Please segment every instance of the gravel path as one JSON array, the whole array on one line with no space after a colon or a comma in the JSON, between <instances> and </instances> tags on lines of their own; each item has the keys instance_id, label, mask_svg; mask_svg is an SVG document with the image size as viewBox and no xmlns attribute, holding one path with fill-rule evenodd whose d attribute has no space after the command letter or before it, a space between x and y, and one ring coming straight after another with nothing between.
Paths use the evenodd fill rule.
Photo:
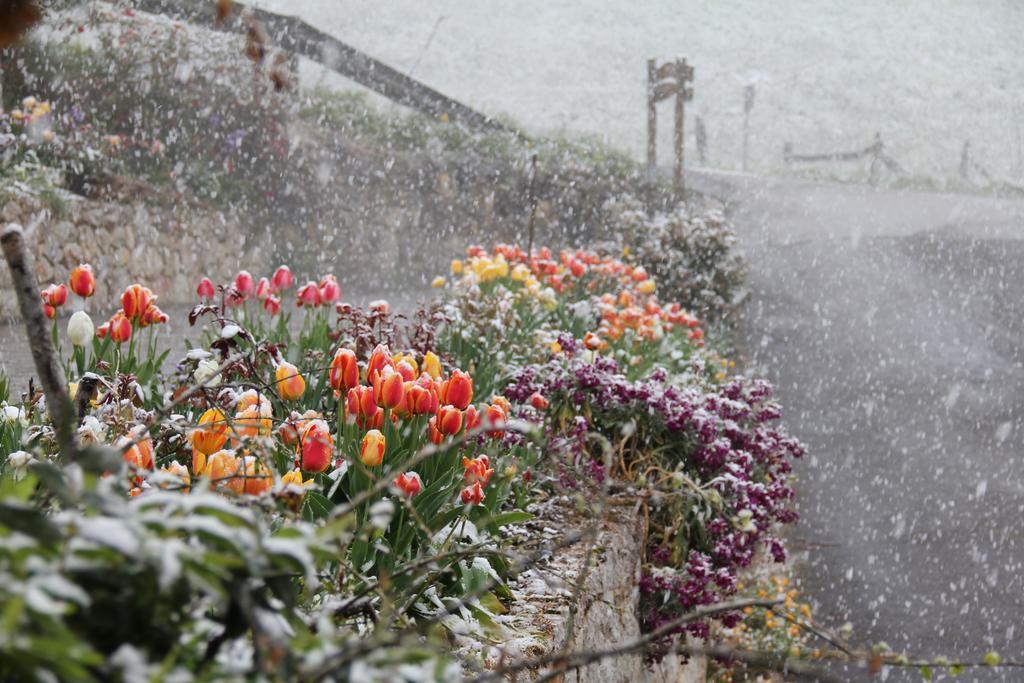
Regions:
<instances>
[{"instance_id":1,"label":"gravel path","mask_svg":"<svg viewBox=\"0 0 1024 683\"><path fill-rule=\"evenodd\" d=\"M808 443L810 456L799 468L799 507L803 517L792 544L807 553L801 569L803 588L817 601L822 622L836 627L850 620L857 640L880 641L924 655L980 655L991 648L1019 660L1024 652L1024 625L1018 629L1024 593L1024 533L1018 521L1024 508L1024 474L1022 466L1024 423L1024 202L918 193L883 193L865 187L781 182L740 176L698 174L693 185L733 202L733 216L750 264L750 298L743 337L749 357L777 384L791 431ZM984 671L971 671L958 680L1020 680ZM844 671L849 680L868 679L864 671ZM889 679L921 680L915 671Z\"/></svg>"}]
</instances>

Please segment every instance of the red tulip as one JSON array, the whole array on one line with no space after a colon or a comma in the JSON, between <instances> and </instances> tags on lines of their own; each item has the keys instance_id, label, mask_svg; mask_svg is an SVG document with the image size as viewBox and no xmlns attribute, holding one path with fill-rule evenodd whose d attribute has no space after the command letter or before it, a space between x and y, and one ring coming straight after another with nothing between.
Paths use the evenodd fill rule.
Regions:
<instances>
[{"instance_id":1,"label":"red tulip","mask_svg":"<svg viewBox=\"0 0 1024 683\"><path fill-rule=\"evenodd\" d=\"M323 472L328 468L333 458L334 450L334 441L330 434L328 425L324 420L314 419L306 423L300 434L298 452L301 459L301 468L306 471L313 472Z\"/></svg>"},{"instance_id":2,"label":"red tulip","mask_svg":"<svg viewBox=\"0 0 1024 683\"><path fill-rule=\"evenodd\" d=\"M485 495L482 487L479 483L475 483L462 489L460 496L463 504L470 505L479 505L483 502Z\"/></svg>"},{"instance_id":3,"label":"red tulip","mask_svg":"<svg viewBox=\"0 0 1024 683\"><path fill-rule=\"evenodd\" d=\"M90 297L95 293L96 281L90 265L86 264L81 264L72 270L70 274L69 282L71 290L80 297L86 298Z\"/></svg>"},{"instance_id":4,"label":"red tulip","mask_svg":"<svg viewBox=\"0 0 1024 683\"><path fill-rule=\"evenodd\" d=\"M216 290L212 281L208 278L204 277L200 281L195 292L201 299L208 300L212 299L215 295Z\"/></svg>"},{"instance_id":5,"label":"red tulip","mask_svg":"<svg viewBox=\"0 0 1024 683\"><path fill-rule=\"evenodd\" d=\"M338 391L349 390L358 385L359 379L359 369L356 355L351 349L341 348L336 353L331 363L329 374L329 380L331 387Z\"/></svg>"},{"instance_id":6,"label":"red tulip","mask_svg":"<svg viewBox=\"0 0 1024 683\"><path fill-rule=\"evenodd\" d=\"M247 299L255 293L256 289L256 284L252 275L247 270L241 270L236 276L234 283L234 287L241 294L243 298Z\"/></svg>"},{"instance_id":7,"label":"red tulip","mask_svg":"<svg viewBox=\"0 0 1024 683\"><path fill-rule=\"evenodd\" d=\"M437 427L437 416L435 415L428 420L428 436L432 444L439 445L444 441L444 435Z\"/></svg>"},{"instance_id":8,"label":"red tulip","mask_svg":"<svg viewBox=\"0 0 1024 683\"><path fill-rule=\"evenodd\" d=\"M322 304L321 293L316 283L310 281L299 289L297 293L297 306L302 307L316 307Z\"/></svg>"},{"instance_id":9,"label":"red tulip","mask_svg":"<svg viewBox=\"0 0 1024 683\"><path fill-rule=\"evenodd\" d=\"M476 407L477 406L470 405L465 412L465 426L467 431L470 431L480 426L481 421L481 417Z\"/></svg>"},{"instance_id":10,"label":"red tulip","mask_svg":"<svg viewBox=\"0 0 1024 683\"><path fill-rule=\"evenodd\" d=\"M333 275L327 275L321 281L319 285L322 304L330 304L339 300L342 294L340 286L336 279Z\"/></svg>"},{"instance_id":11,"label":"red tulip","mask_svg":"<svg viewBox=\"0 0 1024 683\"><path fill-rule=\"evenodd\" d=\"M530 405L538 411L543 411L547 409L549 405L549 401L544 396L538 392L534 392L529 398Z\"/></svg>"},{"instance_id":12,"label":"red tulip","mask_svg":"<svg viewBox=\"0 0 1024 683\"><path fill-rule=\"evenodd\" d=\"M44 303L54 308L58 308L62 306L66 303L68 295L68 290L66 286L62 284L51 284L41 291L41 297Z\"/></svg>"},{"instance_id":13,"label":"red tulip","mask_svg":"<svg viewBox=\"0 0 1024 683\"><path fill-rule=\"evenodd\" d=\"M292 273L288 266L282 265L275 271L272 277L271 282L275 291L282 291L291 287L295 281Z\"/></svg>"},{"instance_id":14,"label":"red tulip","mask_svg":"<svg viewBox=\"0 0 1024 683\"><path fill-rule=\"evenodd\" d=\"M407 361L403 360L396 364L395 369L401 375L405 381L413 381L416 377L416 372L414 367Z\"/></svg>"},{"instance_id":15,"label":"red tulip","mask_svg":"<svg viewBox=\"0 0 1024 683\"><path fill-rule=\"evenodd\" d=\"M347 397L347 409L349 415L354 415L366 418L373 418L379 410L375 401L372 387L357 385L349 390Z\"/></svg>"},{"instance_id":16,"label":"red tulip","mask_svg":"<svg viewBox=\"0 0 1024 683\"><path fill-rule=\"evenodd\" d=\"M44 311L44 315L49 319L54 319L56 316L56 309L52 306L46 303L44 303L43 307Z\"/></svg>"},{"instance_id":17,"label":"red tulip","mask_svg":"<svg viewBox=\"0 0 1024 683\"><path fill-rule=\"evenodd\" d=\"M269 315L274 316L280 313L281 307L281 300L277 297L272 295L263 300L263 308Z\"/></svg>"},{"instance_id":18,"label":"red tulip","mask_svg":"<svg viewBox=\"0 0 1024 683\"><path fill-rule=\"evenodd\" d=\"M460 370L455 370L449 379L443 382L439 396L441 403L452 405L461 410L465 410L472 400L473 392L473 386L471 377Z\"/></svg>"},{"instance_id":19,"label":"red tulip","mask_svg":"<svg viewBox=\"0 0 1024 683\"><path fill-rule=\"evenodd\" d=\"M437 427L442 434L449 435L457 434L461 429L463 421L463 415L460 410L451 405L447 405L441 407L437 415L438 419L437 423Z\"/></svg>"},{"instance_id":20,"label":"red tulip","mask_svg":"<svg viewBox=\"0 0 1024 683\"><path fill-rule=\"evenodd\" d=\"M405 390L408 410L411 414L419 415L430 414L434 412L434 402L432 393L427 389L420 385L412 382Z\"/></svg>"},{"instance_id":21,"label":"red tulip","mask_svg":"<svg viewBox=\"0 0 1024 683\"><path fill-rule=\"evenodd\" d=\"M412 497L419 493L423 487L422 481L419 475L414 472L399 474L395 479L394 486L407 496Z\"/></svg>"},{"instance_id":22,"label":"red tulip","mask_svg":"<svg viewBox=\"0 0 1024 683\"><path fill-rule=\"evenodd\" d=\"M107 323L111 340L119 344L126 342L131 338L132 332L132 326L131 322L122 311L118 311Z\"/></svg>"}]
</instances>

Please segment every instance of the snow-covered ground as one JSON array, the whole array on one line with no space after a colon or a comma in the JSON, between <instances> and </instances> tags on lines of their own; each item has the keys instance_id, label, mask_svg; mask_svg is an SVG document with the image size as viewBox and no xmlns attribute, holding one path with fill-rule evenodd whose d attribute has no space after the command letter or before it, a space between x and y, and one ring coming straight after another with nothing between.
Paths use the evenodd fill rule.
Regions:
<instances>
[{"instance_id":1,"label":"snow-covered ground","mask_svg":"<svg viewBox=\"0 0 1024 683\"><path fill-rule=\"evenodd\" d=\"M997 178L1024 182L1024 40L1024 4L1018 0L865 0L857 3L844 0L638 0L611 2L588 0L433 0L258 0L263 8L297 15L394 66L451 95L492 114L508 114L534 132L566 131L593 135L641 157L645 145L645 59L685 55L696 68L696 97L688 112L689 131L693 131L692 115L702 116L709 134L709 166L731 169L740 167L744 86L756 85L756 103L751 115L750 170L768 172L780 170L783 143L792 142L797 152L865 147L877 130L891 148L892 155L913 175L947 179L957 174L963 142L969 139L977 160ZM663 124L662 159L669 153L668 125ZM672 106L664 103L660 119L668 124Z\"/></svg>"}]
</instances>

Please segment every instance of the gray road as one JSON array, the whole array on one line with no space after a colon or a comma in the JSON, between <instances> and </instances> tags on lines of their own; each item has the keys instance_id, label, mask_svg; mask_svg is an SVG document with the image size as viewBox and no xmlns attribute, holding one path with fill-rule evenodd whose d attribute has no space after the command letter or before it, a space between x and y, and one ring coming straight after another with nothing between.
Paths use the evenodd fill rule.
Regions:
<instances>
[{"instance_id":1,"label":"gray road","mask_svg":"<svg viewBox=\"0 0 1024 683\"><path fill-rule=\"evenodd\" d=\"M801 581L825 624L852 623L857 638L927 655L954 654L980 655L990 649L1023 660L1024 546L1024 445L1024 202L932 194L879 192L864 187L785 182L739 176L699 174L693 184L728 200L750 264L751 302L746 312L743 339L749 356L777 385L791 430L809 445L809 457L800 467L799 509L804 518L791 540L807 557L800 565ZM974 670L957 680L1024 680L1024 673L1000 675ZM858 681L867 674L849 669L843 676ZM888 679L921 680L917 673Z\"/></svg>"}]
</instances>

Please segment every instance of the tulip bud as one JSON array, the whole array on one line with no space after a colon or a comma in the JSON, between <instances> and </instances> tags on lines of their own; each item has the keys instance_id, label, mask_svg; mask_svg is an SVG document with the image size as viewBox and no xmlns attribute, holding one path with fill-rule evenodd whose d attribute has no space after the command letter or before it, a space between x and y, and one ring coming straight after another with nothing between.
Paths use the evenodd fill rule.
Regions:
<instances>
[{"instance_id":1,"label":"tulip bud","mask_svg":"<svg viewBox=\"0 0 1024 683\"><path fill-rule=\"evenodd\" d=\"M436 379L441 376L441 365L440 358L433 351L428 351L424 356L423 365L423 369L431 378Z\"/></svg>"},{"instance_id":2,"label":"tulip bud","mask_svg":"<svg viewBox=\"0 0 1024 683\"><path fill-rule=\"evenodd\" d=\"M122 307L125 317L129 320L137 320L143 315L155 298L149 289L138 284L133 284L126 289L122 296Z\"/></svg>"},{"instance_id":3,"label":"tulip bud","mask_svg":"<svg viewBox=\"0 0 1024 683\"><path fill-rule=\"evenodd\" d=\"M499 407L507 418L511 415L512 405L504 396L496 395L491 398L491 404Z\"/></svg>"},{"instance_id":4,"label":"tulip bud","mask_svg":"<svg viewBox=\"0 0 1024 683\"><path fill-rule=\"evenodd\" d=\"M409 360L404 359L399 362L396 362L395 369L402 377L404 381L412 381L417 377L416 369L413 364L409 362Z\"/></svg>"},{"instance_id":5,"label":"tulip bud","mask_svg":"<svg viewBox=\"0 0 1024 683\"><path fill-rule=\"evenodd\" d=\"M48 304L44 303L43 308L46 318L53 320L56 316L56 309L52 306Z\"/></svg>"},{"instance_id":6,"label":"tulip bud","mask_svg":"<svg viewBox=\"0 0 1024 683\"><path fill-rule=\"evenodd\" d=\"M414 472L398 474L393 485L408 497L413 497L421 491L423 487L422 481L419 475Z\"/></svg>"},{"instance_id":7,"label":"tulip bud","mask_svg":"<svg viewBox=\"0 0 1024 683\"><path fill-rule=\"evenodd\" d=\"M405 389L408 412L412 414L419 415L430 414L434 412L433 407L433 397L430 391L424 387L415 383L409 383Z\"/></svg>"},{"instance_id":8,"label":"tulip bud","mask_svg":"<svg viewBox=\"0 0 1024 683\"><path fill-rule=\"evenodd\" d=\"M301 467L304 471L315 472L323 472L329 467L333 459L334 451L334 442L326 422L322 420L316 419L308 422L300 435L300 443L298 451L301 459Z\"/></svg>"},{"instance_id":9,"label":"tulip bud","mask_svg":"<svg viewBox=\"0 0 1024 683\"><path fill-rule=\"evenodd\" d=\"M255 281L252 275L247 270L241 270L236 276L234 283L235 288L243 298L247 299L255 293L256 285Z\"/></svg>"},{"instance_id":10,"label":"tulip bud","mask_svg":"<svg viewBox=\"0 0 1024 683\"><path fill-rule=\"evenodd\" d=\"M496 438L500 437L505 433L503 429L507 421L507 417L503 409L497 405L488 405L484 412L485 425L495 428L487 432L488 436Z\"/></svg>"},{"instance_id":11,"label":"tulip bud","mask_svg":"<svg viewBox=\"0 0 1024 683\"><path fill-rule=\"evenodd\" d=\"M444 287L447 283L446 279L442 276L438 276L433 279L431 283L431 287L435 289L439 289Z\"/></svg>"},{"instance_id":12,"label":"tulip bud","mask_svg":"<svg viewBox=\"0 0 1024 683\"><path fill-rule=\"evenodd\" d=\"M260 495L270 490L273 485L273 477L259 459L254 456L250 455L242 458L241 467L241 476L237 478L241 483L241 487L244 492L249 495Z\"/></svg>"},{"instance_id":13,"label":"tulip bud","mask_svg":"<svg viewBox=\"0 0 1024 683\"><path fill-rule=\"evenodd\" d=\"M465 427L468 432L480 426L481 418L479 411L473 404L467 407L465 414Z\"/></svg>"},{"instance_id":14,"label":"tulip bud","mask_svg":"<svg viewBox=\"0 0 1024 683\"><path fill-rule=\"evenodd\" d=\"M365 434L361 442L360 451L360 460L362 464L368 467L375 467L381 465L384 458L386 447L385 437L380 431L373 429Z\"/></svg>"},{"instance_id":15,"label":"tulip bud","mask_svg":"<svg viewBox=\"0 0 1024 683\"><path fill-rule=\"evenodd\" d=\"M297 293L297 306L302 307L318 307L322 302L321 293L316 283L310 281L299 289Z\"/></svg>"},{"instance_id":16,"label":"tulip bud","mask_svg":"<svg viewBox=\"0 0 1024 683\"><path fill-rule=\"evenodd\" d=\"M223 448L228 436L229 426L226 416L218 407L207 409L200 417L197 428L189 435L194 450L205 455L210 455Z\"/></svg>"},{"instance_id":17,"label":"tulip bud","mask_svg":"<svg viewBox=\"0 0 1024 683\"><path fill-rule=\"evenodd\" d=\"M212 281L208 278L204 277L200 281L196 289L196 293L201 299L208 300L212 299L215 295L216 290Z\"/></svg>"},{"instance_id":18,"label":"tulip bud","mask_svg":"<svg viewBox=\"0 0 1024 683\"><path fill-rule=\"evenodd\" d=\"M470 505L479 505L483 502L485 495L482 487L479 482L469 485L461 491L460 497L463 504Z\"/></svg>"},{"instance_id":19,"label":"tulip bud","mask_svg":"<svg viewBox=\"0 0 1024 683\"><path fill-rule=\"evenodd\" d=\"M463 415L460 410L451 405L447 405L441 407L437 415L437 427L442 434L449 435L457 434L461 429L463 421Z\"/></svg>"},{"instance_id":20,"label":"tulip bud","mask_svg":"<svg viewBox=\"0 0 1024 683\"><path fill-rule=\"evenodd\" d=\"M263 308L269 315L274 316L280 313L281 307L281 300L277 297L272 295L263 300Z\"/></svg>"},{"instance_id":21,"label":"tulip bud","mask_svg":"<svg viewBox=\"0 0 1024 683\"><path fill-rule=\"evenodd\" d=\"M275 271L272 277L271 282L275 291L282 291L291 287L295 281L292 273L288 266L282 265Z\"/></svg>"},{"instance_id":22,"label":"tulip bud","mask_svg":"<svg viewBox=\"0 0 1024 683\"><path fill-rule=\"evenodd\" d=\"M404 378L390 366L385 366L382 373L376 373L373 382L373 389L374 399L378 406L390 409L394 409L401 404L404 397Z\"/></svg>"},{"instance_id":23,"label":"tulip bud","mask_svg":"<svg viewBox=\"0 0 1024 683\"><path fill-rule=\"evenodd\" d=\"M93 322L89 316L85 311L76 311L71 317L68 322L67 333L69 339L74 346L80 347L84 347L92 340L95 331Z\"/></svg>"},{"instance_id":24,"label":"tulip bud","mask_svg":"<svg viewBox=\"0 0 1024 683\"><path fill-rule=\"evenodd\" d=\"M656 289L656 284L654 280L650 279L646 279L638 283L636 287L637 291L642 294L652 294Z\"/></svg>"},{"instance_id":25,"label":"tulip bud","mask_svg":"<svg viewBox=\"0 0 1024 683\"><path fill-rule=\"evenodd\" d=\"M333 275L327 275L321 281L319 286L321 301L324 304L330 304L339 300L342 294L340 286L336 279Z\"/></svg>"},{"instance_id":26,"label":"tulip bud","mask_svg":"<svg viewBox=\"0 0 1024 683\"><path fill-rule=\"evenodd\" d=\"M460 370L455 370L449 379L445 381L442 385L439 397L442 403L452 405L461 410L465 410L472 400L473 392L473 386L471 377Z\"/></svg>"},{"instance_id":27,"label":"tulip bud","mask_svg":"<svg viewBox=\"0 0 1024 683\"><path fill-rule=\"evenodd\" d=\"M538 411L543 411L547 409L549 405L549 401L544 396L538 392L534 392L529 398L530 405Z\"/></svg>"},{"instance_id":28,"label":"tulip bud","mask_svg":"<svg viewBox=\"0 0 1024 683\"><path fill-rule=\"evenodd\" d=\"M86 298L90 297L95 293L96 281L90 265L86 264L81 264L71 271L69 279L69 284L72 292L81 297Z\"/></svg>"},{"instance_id":29,"label":"tulip bud","mask_svg":"<svg viewBox=\"0 0 1024 683\"><path fill-rule=\"evenodd\" d=\"M210 456L206 463L205 474L211 481L211 486L228 488L240 494L243 487L243 482L235 477L242 471L242 463L231 450L220 450Z\"/></svg>"},{"instance_id":30,"label":"tulip bud","mask_svg":"<svg viewBox=\"0 0 1024 683\"><path fill-rule=\"evenodd\" d=\"M273 293L269 279L265 277L261 277L256 286L255 293L257 299L263 301Z\"/></svg>"},{"instance_id":31,"label":"tulip bud","mask_svg":"<svg viewBox=\"0 0 1024 683\"><path fill-rule=\"evenodd\" d=\"M118 311L107 323L111 340L118 344L126 342L131 338L132 332L132 326L131 322L122 311Z\"/></svg>"},{"instance_id":32,"label":"tulip bud","mask_svg":"<svg viewBox=\"0 0 1024 683\"><path fill-rule=\"evenodd\" d=\"M428 420L428 434L430 442L435 445L440 445L444 440L444 434L437 428L437 416L435 415Z\"/></svg>"},{"instance_id":33,"label":"tulip bud","mask_svg":"<svg viewBox=\"0 0 1024 683\"><path fill-rule=\"evenodd\" d=\"M336 353L331 363L329 371L329 383L336 391L349 390L358 385L359 377L358 361L356 355L351 349L341 348Z\"/></svg>"},{"instance_id":34,"label":"tulip bud","mask_svg":"<svg viewBox=\"0 0 1024 683\"><path fill-rule=\"evenodd\" d=\"M296 400L302 396L306 388L306 382L296 366L287 362L282 362L277 368L275 374L279 396L286 401Z\"/></svg>"}]
</instances>

